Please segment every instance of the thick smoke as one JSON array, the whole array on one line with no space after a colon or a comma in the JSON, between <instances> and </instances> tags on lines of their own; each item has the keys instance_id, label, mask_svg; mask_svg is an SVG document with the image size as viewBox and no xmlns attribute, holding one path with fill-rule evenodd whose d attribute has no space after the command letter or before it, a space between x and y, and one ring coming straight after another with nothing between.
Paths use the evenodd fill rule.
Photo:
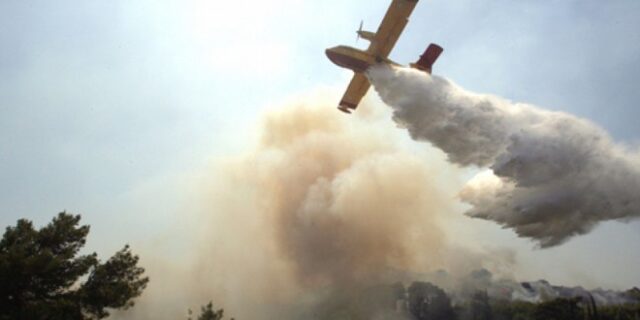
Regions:
<instances>
[{"instance_id":1,"label":"thick smoke","mask_svg":"<svg viewBox=\"0 0 640 320\"><path fill-rule=\"evenodd\" d=\"M370 281L389 267L405 268L416 265L416 252L434 259L443 243L443 233L437 225L437 217L448 211L446 197L436 188L431 179L433 169L411 154L397 150L381 132L361 127L358 123L348 124L334 114L332 108L314 109L298 106L296 111L271 115L266 122L260 153L253 163L259 165L255 173L264 201L264 211L270 217L281 253L292 262L297 276L304 281L314 283L347 284Z\"/></svg>"},{"instance_id":2,"label":"thick smoke","mask_svg":"<svg viewBox=\"0 0 640 320\"><path fill-rule=\"evenodd\" d=\"M357 114L346 116L335 110L335 95L324 92L299 99L265 114L250 144L238 155L216 160L212 167L191 173L190 183L181 184L187 193L199 195L184 204L181 214L185 224L178 228L194 237L181 246L173 243L174 236L166 236L176 253L146 262L152 279L148 290L134 308L120 316L125 319L150 318L186 318L186 308L198 310L198 306L212 300L216 307L224 307L227 318L246 319L332 319L333 311L342 308L357 310L363 318L395 319L392 315L384 313L376 303L362 298L363 293L401 281L407 284L421 279L424 272L446 269L453 275L466 274L477 268L486 267L500 274L509 274L515 263L512 255L503 251L476 247L468 249L452 219L467 219L460 215L456 195L462 184L459 170L448 164L443 154L420 148L390 121L389 112L382 104L365 101Z\"/></svg>"},{"instance_id":3,"label":"thick smoke","mask_svg":"<svg viewBox=\"0 0 640 320\"><path fill-rule=\"evenodd\" d=\"M201 223L204 234L197 275L209 296L238 318L297 318L312 319L310 312L339 297L347 297L368 286L405 280L414 281L406 276L412 271L426 271L444 268L464 273L484 265L484 260L500 260L500 257L479 257L450 243L447 239L447 220L455 211L455 196L461 185L451 181L459 174L447 164L444 157L413 149L412 144L375 105L364 104L369 112L347 117L335 111L334 100L323 95L300 100L287 107L270 112L264 118L257 143L250 152L216 166L214 183L204 188L212 192L204 199L210 204ZM468 257L466 263L459 263L462 256Z\"/></svg>"},{"instance_id":4,"label":"thick smoke","mask_svg":"<svg viewBox=\"0 0 640 320\"><path fill-rule=\"evenodd\" d=\"M558 245L575 235L588 233L598 222L615 219L623 220L640 216L640 163L638 154L613 143L607 133L592 123L565 113L546 111L531 105L510 102L495 96L471 93L443 78L410 69L377 66L369 70L369 77L384 102L392 107L395 122L407 129L413 139L427 141L446 152L450 161L461 166L475 166L492 169L478 175L467 184L460 194L462 200L472 205L467 215L494 221L515 231L518 235L535 239L543 247Z\"/></svg>"}]
</instances>

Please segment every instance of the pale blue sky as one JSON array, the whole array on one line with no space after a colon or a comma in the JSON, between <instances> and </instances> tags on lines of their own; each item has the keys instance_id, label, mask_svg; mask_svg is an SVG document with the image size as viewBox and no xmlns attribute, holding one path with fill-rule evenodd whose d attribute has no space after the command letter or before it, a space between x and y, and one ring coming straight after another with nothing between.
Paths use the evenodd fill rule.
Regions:
<instances>
[{"instance_id":1,"label":"pale blue sky","mask_svg":"<svg viewBox=\"0 0 640 320\"><path fill-rule=\"evenodd\" d=\"M0 6L0 215L0 227L12 224L22 216L43 224L61 209L83 214L84 221L93 225L89 249L110 252L127 242L143 245L157 240L179 220L190 193L177 177L196 172L218 157L236 154L250 145L252 130L260 114L290 96L311 91L321 86L340 87L346 83L349 73L333 66L324 56L324 49L339 44L355 45L355 30L362 18L366 28L375 30L389 1L313 1L291 0L255 1L1 1ZM635 0L597 1L560 0L492 1L460 0L424 0L419 3L391 58L402 63L414 61L430 41L438 43L446 49L433 70L473 91L497 95L579 115L603 126L620 142L636 146L640 140L638 75L640 70L640 2ZM531 250L531 244L487 222L477 222L483 225L479 232L491 233L487 241L514 241L496 244L519 249L518 258L528 266L521 271L524 277L541 277L574 285L584 277L589 286L627 287L640 284L640 273L627 266L640 264L640 223L609 223L557 249Z\"/></svg>"}]
</instances>

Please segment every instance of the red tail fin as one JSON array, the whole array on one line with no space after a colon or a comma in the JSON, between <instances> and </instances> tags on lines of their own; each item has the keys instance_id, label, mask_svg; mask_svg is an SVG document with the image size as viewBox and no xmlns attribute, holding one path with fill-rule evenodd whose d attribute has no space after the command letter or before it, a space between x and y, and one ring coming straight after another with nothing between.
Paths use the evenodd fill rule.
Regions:
<instances>
[{"instance_id":1,"label":"red tail fin","mask_svg":"<svg viewBox=\"0 0 640 320\"><path fill-rule=\"evenodd\" d=\"M433 65L443 51L443 48L438 45L431 43L420 58L416 63L411 65L413 67L424 71L431 74L432 68Z\"/></svg>"}]
</instances>

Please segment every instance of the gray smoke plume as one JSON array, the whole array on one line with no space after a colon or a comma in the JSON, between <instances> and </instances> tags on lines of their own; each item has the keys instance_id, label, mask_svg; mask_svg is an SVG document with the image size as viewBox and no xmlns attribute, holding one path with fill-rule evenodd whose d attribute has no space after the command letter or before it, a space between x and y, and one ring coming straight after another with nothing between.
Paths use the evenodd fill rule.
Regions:
<instances>
[{"instance_id":1,"label":"gray smoke plume","mask_svg":"<svg viewBox=\"0 0 640 320\"><path fill-rule=\"evenodd\" d=\"M446 79L410 69L377 66L370 69L368 75L383 101L393 108L393 117L396 123L407 129L414 140L428 141L445 152L450 161L461 166L476 166L490 169L471 180L460 193L461 199L473 207L466 213L471 216L494 221L513 230L520 236L535 239L543 248L558 245L575 235L588 233L600 221L630 219L640 215L640 158L637 152L613 143L609 135L594 124L566 113L546 111L531 105L510 102L495 96L475 94L467 91Z\"/></svg>"}]
</instances>

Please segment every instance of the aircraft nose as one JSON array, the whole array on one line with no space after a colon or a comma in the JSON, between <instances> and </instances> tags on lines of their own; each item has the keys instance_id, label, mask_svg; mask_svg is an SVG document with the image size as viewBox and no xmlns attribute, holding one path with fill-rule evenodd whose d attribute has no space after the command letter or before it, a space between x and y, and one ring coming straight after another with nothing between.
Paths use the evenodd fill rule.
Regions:
<instances>
[{"instance_id":1,"label":"aircraft nose","mask_svg":"<svg viewBox=\"0 0 640 320\"><path fill-rule=\"evenodd\" d=\"M336 59L337 61L337 54L334 49L336 48L329 48L325 50L325 53L329 60L333 62L335 64L337 64Z\"/></svg>"},{"instance_id":2,"label":"aircraft nose","mask_svg":"<svg viewBox=\"0 0 640 320\"><path fill-rule=\"evenodd\" d=\"M329 48L325 50L325 53L327 57L331 60L332 60L332 56L334 55L331 50L331 48Z\"/></svg>"}]
</instances>

